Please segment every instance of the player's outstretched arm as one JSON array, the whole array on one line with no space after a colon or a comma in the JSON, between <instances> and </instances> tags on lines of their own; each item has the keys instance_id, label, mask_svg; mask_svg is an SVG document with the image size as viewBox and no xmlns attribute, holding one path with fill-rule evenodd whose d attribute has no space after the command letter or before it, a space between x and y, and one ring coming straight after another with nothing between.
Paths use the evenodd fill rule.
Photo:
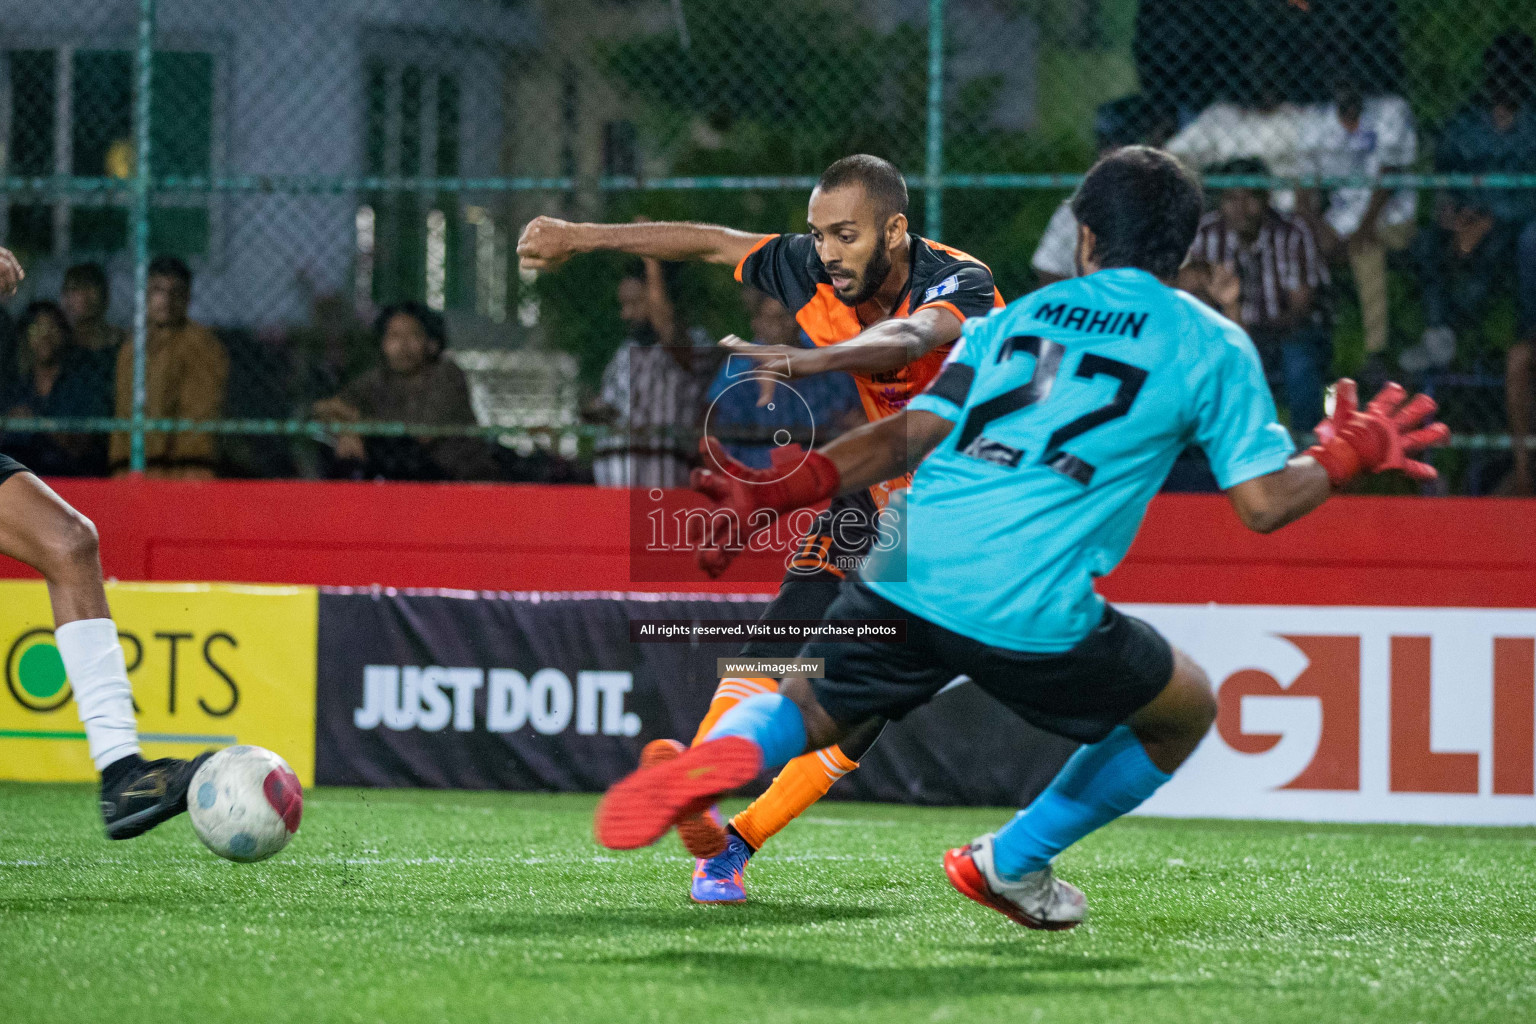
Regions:
<instances>
[{"instance_id":1,"label":"player's outstretched arm","mask_svg":"<svg viewBox=\"0 0 1536 1024\"><path fill-rule=\"evenodd\" d=\"M899 476L914 467L944 439L955 424L925 410L908 410L860 427L836 439L821 450L807 453L795 445L777 450L769 469L754 469L732 458L715 439L707 437L700 444L704 467L692 470L692 486L733 514L734 523L719 524L711 517L702 527L709 535L690 535L688 542L698 550L698 565L712 577L719 576L756 532L770 528L771 517L765 518L759 510L784 512L814 505L837 495L850 493Z\"/></svg>"},{"instance_id":2,"label":"player's outstretched arm","mask_svg":"<svg viewBox=\"0 0 1536 1024\"><path fill-rule=\"evenodd\" d=\"M924 410L905 410L895 415L866 424L844 434L821 449L807 453L796 444L776 451L770 469L753 469L732 458L716 440L707 436L700 444L704 467L693 470L691 481L694 489L721 503L743 512L756 509L784 511L810 506L839 495L852 493L904 474L921 462L955 426L950 420Z\"/></svg>"},{"instance_id":3,"label":"player's outstretched arm","mask_svg":"<svg viewBox=\"0 0 1536 1024\"><path fill-rule=\"evenodd\" d=\"M621 224L575 223L541 215L529 222L521 233L517 247L521 268L529 270L541 270L553 268L575 254L599 251L611 251L668 261L698 261L736 266L767 236L718 226L680 222L644 222Z\"/></svg>"},{"instance_id":4,"label":"player's outstretched arm","mask_svg":"<svg viewBox=\"0 0 1536 1024\"><path fill-rule=\"evenodd\" d=\"M909 317L885 320L868 328L855 337L839 344L809 349L783 345L757 345L733 335L722 339L719 344L733 353L753 359L765 369L791 377L803 377L830 371L842 371L870 374L899 369L943 345L953 342L960 336L963 321L952 312L939 306L920 310Z\"/></svg>"},{"instance_id":5,"label":"player's outstretched arm","mask_svg":"<svg viewBox=\"0 0 1536 1024\"><path fill-rule=\"evenodd\" d=\"M1431 446L1445 443L1450 436L1447 426L1432 420L1437 404L1422 393L1410 399L1402 386L1389 382L1365 409L1359 409L1356 384L1345 378L1335 386L1335 409L1317 428L1318 443L1299 456L1292 458L1284 470L1240 483L1226 492L1245 525L1258 532L1269 533L1307 514L1359 475L1398 470L1418 481L1431 481L1438 475L1433 467L1411 457Z\"/></svg>"},{"instance_id":6,"label":"player's outstretched arm","mask_svg":"<svg viewBox=\"0 0 1536 1024\"><path fill-rule=\"evenodd\" d=\"M1325 470L1309 454L1292 457L1284 469L1237 484L1226 492L1239 517L1246 527L1258 533L1270 533L1307 514L1322 504L1333 492Z\"/></svg>"},{"instance_id":7,"label":"player's outstretched arm","mask_svg":"<svg viewBox=\"0 0 1536 1024\"><path fill-rule=\"evenodd\" d=\"M955 424L941 416L924 410L909 410L863 425L838 437L819 451L837 470L839 484L838 495L850 494L902 475L912 470L937 447L954 428Z\"/></svg>"}]
</instances>

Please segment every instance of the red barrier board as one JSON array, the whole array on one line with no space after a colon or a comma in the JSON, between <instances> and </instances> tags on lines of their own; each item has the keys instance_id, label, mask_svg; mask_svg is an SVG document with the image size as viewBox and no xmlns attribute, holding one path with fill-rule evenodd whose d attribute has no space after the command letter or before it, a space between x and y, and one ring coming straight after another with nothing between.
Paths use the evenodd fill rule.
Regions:
<instances>
[{"instance_id":1,"label":"red barrier board","mask_svg":"<svg viewBox=\"0 0 1536 1024\"><path fill-rule=\"evenodd\" d=\"M107 575L127 580L184 580L500 590L665 590L773 592L777 555L743 559L722 582L631 583L629 568L629 495L626 491L577 486L225 481L205 483L126 480L51 480L58 492L98 524ZM1536 500L1339 497L1306 519L1267 537L1249 533L1220 495L1166 495L1154 500L1140 535L1123 565L1101 585L1106 597L1131 602L1474 607L1536 607ZM3 560L0 576L28 576L24 566Z\"/></svg>"}]
</instances>

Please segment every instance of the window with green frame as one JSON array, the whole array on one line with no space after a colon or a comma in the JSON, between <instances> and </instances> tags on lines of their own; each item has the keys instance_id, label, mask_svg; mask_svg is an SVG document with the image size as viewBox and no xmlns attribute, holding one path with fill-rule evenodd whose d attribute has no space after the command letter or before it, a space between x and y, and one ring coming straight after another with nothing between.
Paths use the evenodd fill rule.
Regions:
<instances>
[{"instance_id":1,"label":"window with green frame","mask_svg":"<svg viewBox=\"0 0 1536 1024\"><path fill-rule=\"evenodd\" d=\"M14 50L7 53L12 101L10 137L11 173L32 176L63 174L85 177L129 178L134 172L133 55L125 50ZM157 175L207 176L212 173L213 56L203 53L169 51L156 53L151 83L152 168ZM22 200L9 207L9 240L13 248L46 255L63 249L69 256L110 254L128 247L128 212L121 193L104 193L98 201L74 200L65 211L58 205ZM150 217L151 250L189 257L207 254L210 242L209 210L205 198L157 200ZM60 124L59 94L68 60L68 124ZM67 237L60 239L56 233L67 222ZM68 166L59 166L62 153L69 153Z\"/></svg>"},{"instance_id":2,"label":"window with green frame","mask_svg":"<svg viewBox=\"0 0 1536 1024\"><path fill-rule=\"evenodd\" d=\"M364 166L368 175L381 177L456 176L460 173L461 91L457 74L376 59L366 66L365 77ZM412 298L440 308L456 308L473 301L473 281L460 272L464 231L455 197L391 191L370 193L363 198L373 212L373 249L371 253L371 290L374 301L381 304Z\"/></svg>"}]
</instances>

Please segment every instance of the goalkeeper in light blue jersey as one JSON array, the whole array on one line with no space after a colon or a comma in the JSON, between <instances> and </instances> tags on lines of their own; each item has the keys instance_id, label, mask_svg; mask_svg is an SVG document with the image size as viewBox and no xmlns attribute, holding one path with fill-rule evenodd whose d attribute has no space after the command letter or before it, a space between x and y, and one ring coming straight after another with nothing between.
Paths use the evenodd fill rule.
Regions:
<instances>
[{"instance_id":1,"label":"goalkeeper in light blue jersey","mask_svg":"<svg viewBox=\"0 0 1536 1024\"><path fill-rule=\"evenodd\" d=\"M1199 182L1169 153L1130 146L1100 160L1074 197L1080 274L970 322L933 385L897 416L861 427L814 453L788 478L729 463L714 445L705 452L718 466L695 471L695 487L752 524L763 527L762 508L786 512L918 467L906 498L892 501L894 543L882 544L858 577L845 582L826 619L903 621L904 643L811 641L801 656L824 659L824 678L787 678L778 693L754 696L723 716L706 741L667 764L640 770L614 786L597 811L596 836L611 848L629 848L654 841L689 809L807 751L821 749L872 717L901 718L962 673L1034 725L1085 744L1039 797L1005 826L945 855L945 871L959 892L1031 928L1070 929L1087 913L1083 893L1053 875L1051 861L1065 847L1145 801L1197 747L1215 717L1216 700L1204 672L1146 623L1120 613L1094 593L1094 581L1118 564L1177 455L1190 443L1200 444L1243 523L1267 533L1311 511L1357 475L1390 470L1429 480L1435 470L1410 456L1448 437L1431 400L1390 384L1366 409L1357 409L1353 382L1339 381L1334 413L1318 426L1319 444L1298 456L1276 416L1252 343L1238 326L1171 285L1195 235L1203 203Z\"/></svg>"}]
</instances>

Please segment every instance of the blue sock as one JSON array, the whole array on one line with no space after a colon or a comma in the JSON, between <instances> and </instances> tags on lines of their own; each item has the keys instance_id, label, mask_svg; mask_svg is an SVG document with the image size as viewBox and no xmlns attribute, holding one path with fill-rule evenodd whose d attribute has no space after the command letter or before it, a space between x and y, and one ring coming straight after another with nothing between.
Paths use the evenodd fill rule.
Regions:
<instances>
[{"instance_id":1,"label":"blue sock","mask_svg":"<svg viewBox=\"0 0 1536 1024\"><path fill-rule=\"evenodd\" d=\"M722 717L707 736L708 741L728 736L738 736L752 741L762 749L764 768L778 768L806 751L807 736L802 713L793 701L777 693L761 693L739 703Z\"/></svg>"},{"instance_id":2,"label":"blue sock","mask_svg":"<svg viewBox=\"0 0 1536 1024\"><path fill-rule=\"evenodd\" d=\"M1056 854L1096 829L1140 805L1171 777L1154 766L1134 733L1127 726L1116 727L1103 741L1077 750L1046 790L995 834L994 861L997 872L1004 880L1016 880L1024 874L1045 867Z\"/></svg>"}]
</instances>

